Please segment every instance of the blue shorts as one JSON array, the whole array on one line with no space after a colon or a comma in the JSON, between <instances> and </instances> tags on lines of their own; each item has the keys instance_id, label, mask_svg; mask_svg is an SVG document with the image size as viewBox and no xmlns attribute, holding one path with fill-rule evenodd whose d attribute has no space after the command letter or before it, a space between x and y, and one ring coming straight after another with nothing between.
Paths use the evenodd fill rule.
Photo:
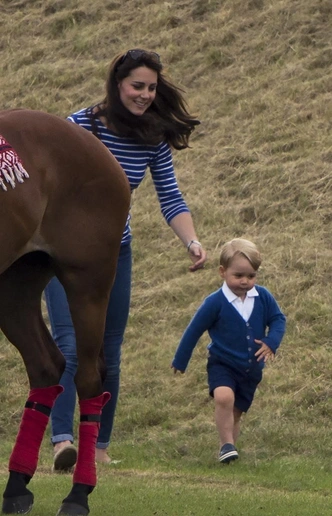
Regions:
<instances>
[{"instance_id":1,"label":"blue shorts","mask_svg":"<svg viewBox=\"0 0 332 516\"><path fill-rule=\"evenodd\" d=\"M226 386L233 390L235 397L235 407L243 412L247 412L252 403L256 389L262 378L262 370L255 371L255 376L250 376L244 373L242 374L222 362L215 356L208 356L207 369L209 390L210 396L214 397L214 390L218 387Z\"/></svg>"}]
</instances>

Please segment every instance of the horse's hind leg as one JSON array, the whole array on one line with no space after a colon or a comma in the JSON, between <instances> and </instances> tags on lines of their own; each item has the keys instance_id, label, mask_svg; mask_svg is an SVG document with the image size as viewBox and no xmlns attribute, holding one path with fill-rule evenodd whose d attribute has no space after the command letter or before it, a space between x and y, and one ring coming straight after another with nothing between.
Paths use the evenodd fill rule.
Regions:
<instances>
[{"instance_id":1,"label":"horse's hind leg","mask_svg":"<svg viewBox=\"0 0 332 516\"><path fill-rule=\"evenodd\" d=\"M54 343L43 321L41 310L41 294L52 273L47 256L40 253L32 253L21 258L0 276L0 326L3 332L19 351L25 364L30 384L30 393L24 409L19 431L9 462L9 477L4 494L2 510L3 514L25 514L31 509L33 502L33 495L26 487L36 470L41 442L48 422L51 409L62 388L58 385L65 363L64 359Z\"/></svg>"},{"instance_id":2,"label":"horse's hind leg","mask_svg":"<svg viewBox=\"0 0 332 516\"><path fill-rule=\"evenodd\" d=\"M108 260L107 267L89 268L75 272L57 271L58 276L65 288L75 330L78 364L75 380L79 400L80 412L80 417L78 447L78 455L73 477L73 488L64 501L57 515L78 515L83 516L89 514L88 497L96 484L95 450L100 423L101 410L110 397L109 393L103 393L100 371L98 366L104 333L107 307L113 278L115 273L116 263L114 257Z\"/></svg>"}]
</instances>

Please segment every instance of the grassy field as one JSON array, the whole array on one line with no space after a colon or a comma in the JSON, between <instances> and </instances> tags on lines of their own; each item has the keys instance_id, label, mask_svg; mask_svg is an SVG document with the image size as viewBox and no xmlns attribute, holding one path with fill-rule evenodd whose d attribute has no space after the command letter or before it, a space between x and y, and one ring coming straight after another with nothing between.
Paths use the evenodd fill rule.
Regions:
<instances>
[{"instance_id":1,"label":"grassy field","mask_svg":"<svg viewBox=\"0 0 332 516\"><path fill-rule=\"evenodd\" d=\"M123 351L122 386L111 450L112 457L122 462L100 470L98 487L91 497L92 515L171 515L276 516L331 515L332 400L331 307L332 252L331 211L332 169L332 51L331 42L332 8L330 0L188 0L160 2L149 0L42 0L1 0L1 40L1 108L26 107L64 115L102 99L108 65L114 54L138 46L160 52L167 74L185 90L190 110L202 120L192 139L192 149L174 153L178 181L194 217L198 235L210 255L206 269L191 275L187 254L162 219L149 175L135 196L132 211L134 269L131 313ZM213 404L208 397L205 368L207 336L202 337L185 376L173 376L169 365L183 330L204 297L220 286L217 271L220 244L236 235L255 240L264 257L258 280L273 292L288 319L287 334L276 359L268 368L251 410L244 419L239 444L240 459L234 466L221 469L216 461L218 442L213 413ZM5 485L6 466L28 389L24 368L15 349L4 338L0 342L1 371L0 394L0 478ZM50 475L52 456L48 432L41 451L41 465L32 485L37 499L33 515L52 516L59 502L69 491L70 477Z\"/></svg>"}]
</instances>

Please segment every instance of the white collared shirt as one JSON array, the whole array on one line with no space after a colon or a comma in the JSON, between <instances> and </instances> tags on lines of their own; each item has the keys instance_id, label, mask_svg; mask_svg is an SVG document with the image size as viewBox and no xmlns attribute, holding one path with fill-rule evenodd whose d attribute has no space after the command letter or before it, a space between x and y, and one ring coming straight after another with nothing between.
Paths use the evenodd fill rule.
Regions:
<instances>
[{"instance_id":1,"label":"white collared shirt","mask_svg":"<svg viewBox=\"0 0 332 516\"><path fill-rule=\"evenodd\" d=\"M247 322L249 319L253 310L254 304L254 297L259 295L255 287L248 291L244 300L243 300L231 291L226 282L225 281L222 286L222 290L226 298L234 307L245 321Z\"/></svg>"}]
</instances>

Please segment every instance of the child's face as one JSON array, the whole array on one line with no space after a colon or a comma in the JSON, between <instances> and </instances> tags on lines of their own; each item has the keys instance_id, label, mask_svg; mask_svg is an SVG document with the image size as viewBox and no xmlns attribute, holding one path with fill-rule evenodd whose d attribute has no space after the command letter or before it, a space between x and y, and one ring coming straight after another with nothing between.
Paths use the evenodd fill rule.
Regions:
<instances>
[{"instance_id":1,"label":"child's face","mask_svg":"<svg viewBox=\"0 0 332 516\"><path fill-rule=\"evenodd\" d=\"M256 282L256 272L252 266L248 259L240 255L236 255L233 259L230 265L226 269L222 266L220 266L220 274L232 292L243 300L246 296L246 293L253 288Z\"/></svg>"}]
</instances>

